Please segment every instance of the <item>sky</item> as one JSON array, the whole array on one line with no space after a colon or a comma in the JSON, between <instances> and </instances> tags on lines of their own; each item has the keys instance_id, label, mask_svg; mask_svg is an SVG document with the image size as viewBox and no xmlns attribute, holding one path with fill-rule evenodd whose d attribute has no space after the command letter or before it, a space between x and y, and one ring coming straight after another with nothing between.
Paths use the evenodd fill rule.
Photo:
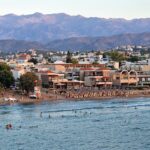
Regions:
<instances>
[{"instance_id":1,"label":"sky","mask_svg":"<svg viewBox=\"0 0 150 150\"><path fill-rule=\"evenodd\" d=\"M124 18L128 19L139 18L150 18L150 0L0 0L0 15L4 15L6 14L13 13L18 15L27 14L31 14L36 12L45 13L43 14L62 13L66 13L70 15L81 15L87 17L91 17L112 18Z\"/></svg>"}]
</instances>

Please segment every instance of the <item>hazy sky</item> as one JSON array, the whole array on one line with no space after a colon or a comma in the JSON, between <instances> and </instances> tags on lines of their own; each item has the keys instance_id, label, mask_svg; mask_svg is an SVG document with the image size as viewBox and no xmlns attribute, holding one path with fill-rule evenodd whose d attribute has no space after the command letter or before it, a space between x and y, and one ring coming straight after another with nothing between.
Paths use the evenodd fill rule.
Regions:
<instances>
[{"instance_id":1,"label":"hazy sky","mask_svg":"<svg viewBox=\"0 0 150 150\"><path fill-rule=\"evenodd\" d=\"M29 14L37 12L45 13L46 14L55 13L59 13L63 12L72 15L78 15L78 14L89 17L92 16L110 18L119 18L121 17L129 19L134 18L143 18L150 17L150 0L0 0L0 15L9 14L7 13L24 14Z\"/></svg>"}]
</instances>

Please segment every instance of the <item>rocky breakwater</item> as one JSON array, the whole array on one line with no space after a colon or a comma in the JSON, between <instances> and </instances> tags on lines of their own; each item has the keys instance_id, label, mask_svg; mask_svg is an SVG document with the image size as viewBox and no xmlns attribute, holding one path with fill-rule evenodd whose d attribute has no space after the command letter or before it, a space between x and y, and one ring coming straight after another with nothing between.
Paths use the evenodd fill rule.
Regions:
<instances>
[{"instance_id":1,"label":"rocky breakwater","mask_svg":"<svg viewBox=\"0 0 150 150\"><path fill-rule=\"evenodd\" d=\"M73 91L69 91L65 94L66 98L77 99L86 99L90 98L101 99L108 98L123 97L129 97L150 96L150 90L126 90L118 89L112 90L114 89L107 90L108 89L104 90L85 90Z\"/></svg>"}]
</instances>

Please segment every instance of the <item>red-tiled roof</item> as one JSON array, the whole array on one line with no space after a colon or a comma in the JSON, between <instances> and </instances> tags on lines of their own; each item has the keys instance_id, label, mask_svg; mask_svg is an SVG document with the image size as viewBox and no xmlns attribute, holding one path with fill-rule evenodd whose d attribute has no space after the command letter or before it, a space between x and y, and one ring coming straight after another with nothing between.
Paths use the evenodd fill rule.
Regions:
<instances>
[{"instance_id":1,"label":"red-tiled roof","mask_svg":"<svg viewBox=\"0 0 150 150\"><path fill-rule=\"evenodd\" d=\"M37 73L55 73L49 70L47 71L40 71Z\"/></svg>"},{"instance_id":2,"label":"red-tiled roof","mask_svg":"<svg viewBox=\"0 0 150 150\"><path fill-rule=\"evenodd\" d=\"M19 58L27 58L29 56L26 54L23 54L19 55Z\"/></svg>"}]
</instances>

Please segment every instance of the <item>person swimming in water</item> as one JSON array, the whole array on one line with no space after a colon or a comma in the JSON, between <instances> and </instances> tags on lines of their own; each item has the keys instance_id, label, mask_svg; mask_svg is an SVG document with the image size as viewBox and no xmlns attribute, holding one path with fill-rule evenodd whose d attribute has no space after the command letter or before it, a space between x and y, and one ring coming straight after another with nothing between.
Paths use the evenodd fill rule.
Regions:
<instances>
[{"instance_id":1,"label":"person swimming in water","mask_svg":"<svg viewBox=\"0 0 150 150\"><path fill-rule=\"evenodd\" d=\"M12 124L7 124L6 127L7 131L9 129L12 129Z\"/></svg>"}]
</instances>

